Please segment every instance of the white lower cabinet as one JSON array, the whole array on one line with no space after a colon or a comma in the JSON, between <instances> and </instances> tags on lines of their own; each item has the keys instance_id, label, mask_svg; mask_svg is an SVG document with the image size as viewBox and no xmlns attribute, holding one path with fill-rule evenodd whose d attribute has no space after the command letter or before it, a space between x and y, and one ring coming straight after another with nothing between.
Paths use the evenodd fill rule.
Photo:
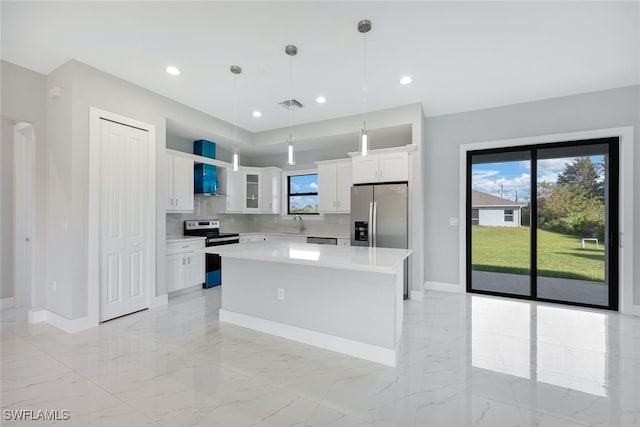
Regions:
<instances>
[{"instance_id":1,"label":"white lower cabinet","mask_svg":"<svg viewBox=\"0 0 640 427\"><path fill-rule=\"evenodd\" d=\"M189 287L201 284L205 282L205 254L198 251L205 248L204 238L201 240L192 240L184 242L167 243L166 248L167 259L166 262L166 288L167 292L172 292Z\"/></svg>"}]
</instances>

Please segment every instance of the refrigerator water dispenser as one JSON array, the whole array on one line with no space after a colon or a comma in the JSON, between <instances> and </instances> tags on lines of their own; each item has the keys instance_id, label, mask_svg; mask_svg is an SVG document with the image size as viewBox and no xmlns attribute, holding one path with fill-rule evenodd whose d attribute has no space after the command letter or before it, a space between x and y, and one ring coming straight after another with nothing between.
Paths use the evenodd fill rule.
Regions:
<instances>
[{"instance_id":1,"label":"refrigerator water dispenser","mask_svg":"<svg viewBox=\"0 0 640 427\"><path fill-rule=\"evenodd\" d=\"M368 221L356 221L355 224L355 240L358 241L362 241L367 242L368 240Z\"/></svg>"}]
</instances>

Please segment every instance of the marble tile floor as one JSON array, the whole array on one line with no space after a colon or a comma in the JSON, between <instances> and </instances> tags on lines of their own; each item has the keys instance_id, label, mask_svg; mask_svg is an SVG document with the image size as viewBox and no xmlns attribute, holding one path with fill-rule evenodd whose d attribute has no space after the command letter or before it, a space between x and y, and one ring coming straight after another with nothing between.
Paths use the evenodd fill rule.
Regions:
<instances>
[{"instance_id":1,"label":"marble tile floor","mask_svg":"<svg viewBox=\"0 0 640 427\"><path fill-rule=\"evenodd\" d=\"M220 288L195 290L170 299L169 306L121 318L84 332L69 335L45 324L28 325L21 317L3 316L1 332L0 402L3 426L238 426L343 427L372 426L640 426L640 318L609 312L472 295L428 292L424 301L406 301L401 363L395 369L218 322ZM70 420L53 422L7 420L5 410L69 410Z\"/></svg>"}]
</instances>

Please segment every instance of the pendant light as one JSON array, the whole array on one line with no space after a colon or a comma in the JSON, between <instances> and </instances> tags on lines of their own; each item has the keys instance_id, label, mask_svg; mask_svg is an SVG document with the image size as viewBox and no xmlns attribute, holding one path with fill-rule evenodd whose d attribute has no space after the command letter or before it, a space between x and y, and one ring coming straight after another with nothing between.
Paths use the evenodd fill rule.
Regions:
<instances>
[{"instance_id":1,"label":"pendant light","mask_svg":"<svg viewBox=\"0 0 640 427\"><path fill-rule=\"evenodd\" d=\"M234 142L232 160L232 169L235 173L239 171L239 155L237 145L238 136L237 125L237 109L238 87L238 82L239 76L242 71L241 67L237 65L232 65L230 68L231 73L235 75L234 96Z\"/></svg>"},{"instance_id":2,"label":"pendant light","mask_svg":"<svg viewBox=\"0 0 640 427\"><path fill-rule=\"evenodd\" d=\"M369 145L366 123L366 93L367 89L366 78L366 34L372 29L372 25L370 20L361 20L358 24L358 31L363 34L363 124L361 130L360 152L362 157L368 155Z\"/></svg>"},{"instance_id":3,"label":"pendant light","mask_svg":"<svg viewBox=\"0 0 640 427\"><path fill-rule=\"evenodd\" d=\"M287 45L285 48L285 52L290 58L289 76L290 78L290 89L289 106L288 104L289 112L289 137L287 141L287 165L295 165L294 140L292 135L293 113L293 57L297 55L298 50L295 45Z\"/></svg>"}]
</instances>

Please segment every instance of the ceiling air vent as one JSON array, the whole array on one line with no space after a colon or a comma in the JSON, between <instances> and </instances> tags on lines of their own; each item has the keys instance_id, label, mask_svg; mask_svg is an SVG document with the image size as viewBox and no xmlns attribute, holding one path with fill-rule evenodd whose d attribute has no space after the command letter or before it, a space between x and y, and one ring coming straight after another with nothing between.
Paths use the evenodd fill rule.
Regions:
<instances>
[{"instance_id":1,"label":"ceiling air vent","mask_svg":"<svg viewBox=\"0 0 640 427\"><path fill-rule=\"evenodd\" d=\"M290 99L292 100L287 100L277 103L288 110L290 106L294 108L303 108L303 104L301 104L298 100L294 99Z\"/></svg>"}]
</instances>

